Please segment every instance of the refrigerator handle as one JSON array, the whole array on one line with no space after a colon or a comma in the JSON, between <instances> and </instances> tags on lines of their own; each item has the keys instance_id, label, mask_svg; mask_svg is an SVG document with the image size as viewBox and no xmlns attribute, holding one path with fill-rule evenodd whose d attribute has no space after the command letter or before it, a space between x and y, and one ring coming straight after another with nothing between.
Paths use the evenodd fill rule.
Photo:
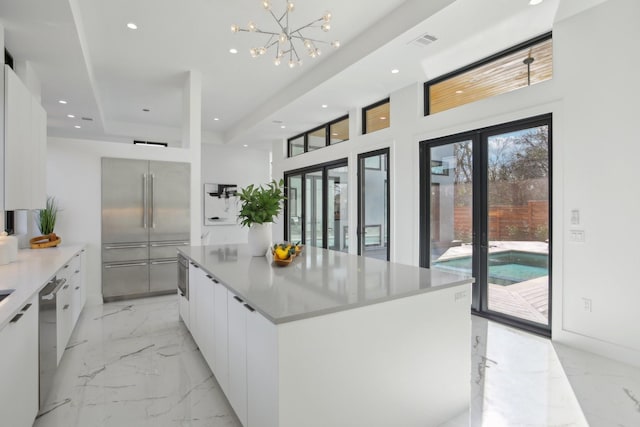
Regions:
<instances>
[{"instance_id":1,"label":"refrigerator handle","mask_svg":"<svg viewBox=\"0 0 640 427\"><path fill-rule=\"evenodd\" d=\"M142 213L143 219L143 226L146 230L148 227L147 217L148 211L148 201L147 192L148 182L147 184L148 178L146 173L144 174L143 175L143 215Z\"/></svg>"},{"instance_id":2,"label":"refrigerator handle","mask_svg":"<svg viewBox=\"0 0 640 427\"><path fill-rule=\"evenodd\" d=\"M151 228L155 229L156 225L155 220L155 176L152 172L152 174L150 174L151 182L151 207L150 211L151 215Z\"/></svg>"}]
</instances>

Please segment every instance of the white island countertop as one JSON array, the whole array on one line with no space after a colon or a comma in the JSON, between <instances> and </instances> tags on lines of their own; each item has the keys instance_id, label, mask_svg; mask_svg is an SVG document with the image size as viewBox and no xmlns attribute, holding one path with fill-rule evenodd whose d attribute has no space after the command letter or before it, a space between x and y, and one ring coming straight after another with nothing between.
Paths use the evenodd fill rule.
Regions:
<instances>
[{"instance_id":1,"label":"white island countertop","mask_svg":"<svg viewBox=\"0 0 640 427\"><path fill-rule=\"evenodd\" d=\"M16 261L5 265L0 265L0 290L15 289L10 295L0 302L0 330L4 327L22 308L34 295L38 293L65 263L85 247L83 245L63 245L56 247L36 250L26 249L18 251L18 257Z\"/></svg>"},{"instance_id":2,"label":"white island countertop","mask_svg":"<svg viewBox=\"0 0 640 427\"><path fill-rule=\"evenodd\" d=\"M186 257L223 284L232 292L245 300L249 305L275 324L289 322L424 293L474 282L473 277L395 263L319 248L305 247L301 255L297 256L290 265L283 267L275 265L270 253L263 257L254 257L250 255L247 245L194 246L179 249Z\"/></svg>"}]
</instances>

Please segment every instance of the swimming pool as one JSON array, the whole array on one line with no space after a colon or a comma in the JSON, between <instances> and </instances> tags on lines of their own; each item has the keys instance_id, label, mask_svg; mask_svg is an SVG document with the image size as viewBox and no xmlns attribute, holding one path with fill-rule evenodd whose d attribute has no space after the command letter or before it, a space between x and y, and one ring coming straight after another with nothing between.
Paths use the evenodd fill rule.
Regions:
<instances>
[{"instance_id":1,"label":"swimming pool","mask_svg":"<svg viewBox=\"0 0 640 427\"><path fill-rule=\"evenodd\" d=\"M548 275L548 255L544 254L518 251L513 250L489 254L489 282L505 286ZM472 258L469 256L441 261L433 261L432 268L460 273L471 274L472 270Z\"/></svg>"}]
</instances>

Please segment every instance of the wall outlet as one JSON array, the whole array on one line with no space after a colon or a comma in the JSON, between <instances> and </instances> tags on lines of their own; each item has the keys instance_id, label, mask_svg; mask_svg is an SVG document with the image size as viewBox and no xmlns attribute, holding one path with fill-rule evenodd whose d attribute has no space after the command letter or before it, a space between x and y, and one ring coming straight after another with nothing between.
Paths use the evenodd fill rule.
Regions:
<instances>
[{"instance_id":1,"label":"wall outlet","mask_svg":"<svg viewBox=\"0 0 640 427\"><path fill-rule=\"evenodd\" d=\"M573 230L569 230L569 240L573 242L585 243L585 232L584 230L576 229L571 229Z\"/></svg>"},{"instance_id":2,"label":"wall outlet","mask_svg":"<svg viewBox=\"0 0 640 427\"><path fill-rule=\"evenodd\" d=\"M582 297L583 305L583 310L586 312L592 312L592 300L589 298Z\"/></svg>"}]
</instances>

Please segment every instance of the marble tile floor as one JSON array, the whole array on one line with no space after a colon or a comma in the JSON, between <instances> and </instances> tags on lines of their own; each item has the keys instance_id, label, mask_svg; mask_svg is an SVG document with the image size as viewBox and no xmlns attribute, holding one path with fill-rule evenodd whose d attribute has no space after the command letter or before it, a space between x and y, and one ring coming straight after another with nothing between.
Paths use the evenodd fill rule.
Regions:
<instances>
[{"instance_id":1,"label":"marble tile floor","mask_svg":"<svg viewBox=\"0 0 640 427\"><path fill-rule=\"evenodd\" d=\"M183 426L236 427L240 424L184 325L178 320L177 297L168 296L105 304L85 308L58 369L51 394L34 427L76 427ZM640 426L640 369L557 344L543 338L472 316L471 369L471 402L469 410L447 422L441 427L560 426Z\"/></svg>"},{"instance_id":2,"label":"marble tile floor","mask_svg":"<svg viewBox=\"0 0 640 427\"><path fill-rule=\"evenodd\" d=\"M113 303L85 308L61 361L48 399L33 427L161 427L168 426L237 427L241 425L183 323L178 320L177 297L173 295Z\"/></svg>"}]
</instances>

